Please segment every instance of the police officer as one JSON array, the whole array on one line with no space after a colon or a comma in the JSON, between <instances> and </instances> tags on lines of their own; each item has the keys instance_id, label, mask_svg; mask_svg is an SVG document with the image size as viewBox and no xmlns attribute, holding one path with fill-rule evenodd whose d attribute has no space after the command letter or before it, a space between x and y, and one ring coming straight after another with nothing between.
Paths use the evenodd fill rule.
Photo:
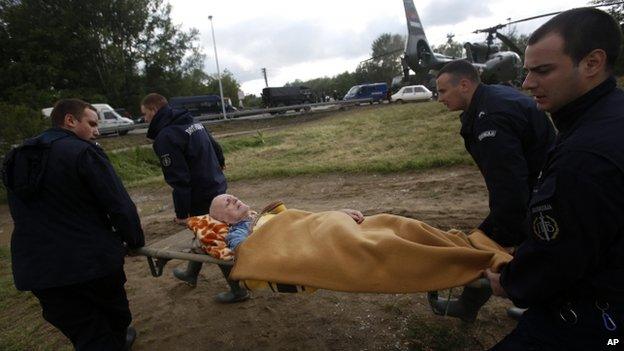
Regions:
<instances>
[{"instance_id":1,"label":"police officer","mask_svg":"<svg viewBox=\"0 0 624 351\"><path fill-rule=\"evenodd\" d=\"M622 40L619 26L609 14L594 8L580 8L561 13L537 29L529 38L524 64L528 72L523 87L531 91L540 109L549 111L559 131L555 146L548 155L545 167L529 206L531 232L528 240L519 247L512 261L504 267L501 274L486 272L495 295L508 296L515 304L528 308L515 329L493 349L498 350L590 350L615 349L614 345L622 340L624 325L624 186L624 93L617 88L612 73Z\"/></svg>"},{"instance_id":2,"label":"police officer","mask_svg":"<svg viewBox=\"0 0 624 351\"><path fill-rule=\"evenodd\" d=\"M195 123L191 115L186 110L173 110L164 96L154 93L146 95L141 103L141 110L149 124L147 137L154 140L153 148L160 161L165 180L173 189L173 199L176 216L173 220L181 224L186 224L187 217L207 214L213 198L226 192L227 188L226 179L222 171L225 167L224 157L220 146L200 123ZM246 290L240 288L237 283L227 280L231 266L219 266L220 267L232 291L221 293L215 298L220 302L236 302L246 300L249 296ZM190 261L185 269L174 269L174 276L192 286L196 286L198 275L203 263Z\"/></svg>"},{"instance_id":3,"label":"police officer","mask_svg":"<svg viewBox=\"0 0 624 351\"><path fill-rule=\"evenodd\" d=\"M126 279L123 268L126 250L144 246L144 238L136 208L102 149L93 142L98 133L98 117L94 107L79 99L66 99L57 102L51 114L53 127L10 152L5 159L3 170L3 181L8 191L8 200L14 226L11 242L12 264L15 284L18 290L30 290L38 299L43 311L43 317L68 337L77 350L114 350L129 349L136 335L135 329L129 328L131 316L124 286Z\"/></svg>"},{"instance_id":4,"label":"police officer","mask_svg":"<svg viewBox=\"0 0 624 351\"><path fill-rule=\"evenodd\" d=\"M467 150L473 158L484 178L488 191L490 213L478 227L484 233L503 247L511 248L518 245L527 238L527 208L531 191L535 184L546 157L547 152L554 142L555 132L553 125L543 112L539 111L535 103L530 97L511 87L499 85L481 85L478 72L472 64L465 60L457 60L449 63L440 70L437 77L438 100L443 103L452 111L461 110L461 132ZM434 312L459 317L466 321L474 321L479 308L489 299L491 292L486 286L485 289L465 288L458 303L452 302L448 307L446 301L439 300L433 301Z\"/></svg>"}]
</instances>

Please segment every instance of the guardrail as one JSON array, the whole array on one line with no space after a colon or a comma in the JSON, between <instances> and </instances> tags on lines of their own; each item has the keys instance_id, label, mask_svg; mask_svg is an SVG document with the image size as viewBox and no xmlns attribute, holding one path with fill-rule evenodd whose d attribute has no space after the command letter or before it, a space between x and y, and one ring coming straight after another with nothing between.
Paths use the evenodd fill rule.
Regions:
<instances>
[{"instance_id":1,"label":"guardrail","mask_svg":"<svg viewBox=\"0 0 624 351\"><path fill-rule=\"evenodd\" d=\"M264 114L268 113L271 114L275 114L284 113L289 110L310 111L313 107L329 106L333 105L348 106L363 103L368 103L372 102L372 99L369 98L365 99L349 100L345 101L341 100L339 101L315 103L304 104L283 106L278 107L239 111L226 113L226 119L234 119L239 117L243 117ZM217 114L204 115L195 117L195 121L203 121L217 119L223 119L223 113L219 113Z\"/></svg>"},{"instance_id":2,"label":"guardrail","mask_svg":"<svg viewBox=\"0 0 624 351\"><path fill-rule=\"evenodd\" d=\"M224 121L233 120L238 118L268 114L275 115L284 113L290 110L301 111L305 113L321 112L325 110L313 110L313 108L327 106L340 106L340 107L357 105L364 103L371 103L373 100L369 98L365 99L360 99L343 101L343 100L338 101L304 104L284 106L240 111L226 113L226 119L224 119L222 113L197 116L193 118L197 122L219 123ZM140 123L138 124L134 124L130 130L148 128L150 123ZM115 127L100 128L101 134L115 132Z\"/></svg>"}]
</instances>

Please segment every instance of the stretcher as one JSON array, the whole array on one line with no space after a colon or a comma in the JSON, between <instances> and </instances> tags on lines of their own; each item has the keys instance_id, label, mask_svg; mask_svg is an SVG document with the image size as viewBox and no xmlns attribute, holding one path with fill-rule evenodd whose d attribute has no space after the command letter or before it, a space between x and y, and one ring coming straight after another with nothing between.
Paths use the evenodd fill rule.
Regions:
<instances>
[{"instance_id":1,"label":"stretcher","mask_svg":"<svg viewBox=\"0 0 624 351\"><path fill-rule=\"evenodd\" d=\"M164 268L169 261L174 259L214 264L218 265L221 269L228 284L234 283L227 278L234 261L219 260L209 255L202 253L196 253L192 252L194 234L188 229L184 229L171 236L155 242L147 246L141 247L134 252L135 255L142 255L146 257L151 274L155 277L162 276ZM281 287L273 286L272 283L268 283L268 287L275 292L301 292L300 288L288 285ZM435 300L441 298L438 291L432 291L427 294L433 313L446 316L447 312L436 311L433 305ZM485 288L489 287L489 281L483 277L465 285L466 287L479 288ZM446 299L450 302L454 288L447 290Z\"/></svg>"},{"instance_id":2,"label":"stretcher","mask_svg":"<svg viewBox=\"0 0 624 351\"><path fill-rule=\"evenodd\" d=\"M192 253L192 249L194 234L188 229L184 229L173 235L138 249L134 251L135 255L142 255L146 257L151 274L155 277L161 277L165 266L170 260L175 259L205 263L216 264L223 268L231 268L233 265L233 261L220 260L205 254Z\"/></svg>"}]
</instances>

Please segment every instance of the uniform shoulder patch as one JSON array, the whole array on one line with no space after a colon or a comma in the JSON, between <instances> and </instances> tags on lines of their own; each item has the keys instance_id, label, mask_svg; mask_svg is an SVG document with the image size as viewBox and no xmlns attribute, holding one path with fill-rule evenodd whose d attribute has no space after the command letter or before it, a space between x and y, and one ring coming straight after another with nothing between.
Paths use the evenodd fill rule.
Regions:
<instances>
[{"instance_id":1,"label":"uniform shoulder patch","mask_svg":"<svg viewBox=\"0 0 624 351\"><path fill-rule=\"evenodd\" d=\"M552 206L548 204L545 204L532 208L532 231L536 238L543 241L551 241L557 238L559 234L559 225L552 212Z\"/></svg>"},{"instance_id":2,"label":"uniform shoulder patch","mask_svg":"<svg viewBox=\"0 0 624 351\"><path fill-rule=\"evenodd\" d=\"M163 167L167 167L171 166L172 161L170 156L169 154L165 154L160 157L161 164Z\"/></svg>"}]
</instances>

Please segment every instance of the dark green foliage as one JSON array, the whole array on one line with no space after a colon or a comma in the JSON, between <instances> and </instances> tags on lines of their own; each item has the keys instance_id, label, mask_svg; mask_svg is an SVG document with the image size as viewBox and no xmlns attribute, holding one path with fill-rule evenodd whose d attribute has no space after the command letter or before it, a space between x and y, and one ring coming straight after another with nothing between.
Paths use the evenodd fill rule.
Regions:
<instances>
[{"instance_id":1,"label":"dark green foliage","mask_svg":"<svg viewBox=\"0 0 624 351\"><path fill-rule=\"evenodd\" d=\"M393 78L402 74L400 59L405 43L405 38L398 34L383 33L374 41L371 47L371 59L360 63L355 72L351 73L346 71L330 78L330 77L317 78L306 81L297 80L284 84L287 86L307 86L320 97L324 95L328 96L332 96L335 90L340 100L352 86L366 83L385 82L390 84Z\"/></svg>"},{"instance_id":2,"label":"dark green foliage","mask_svg":"<svg viewBox=\"0 0 624 351\"><path fill-rule=\"evenodd\" d=\"M204 57L200 52L198 44L199 35L197 30L184 31L170 20L171 6L160 0L50 0L46 1L34 0L0 0L0 90L0 100L11 104L28 106L36 110L51 106L57 99L65 97L77 97L93 103L108 103L115 107L122 107L138 116L140 99L147 93L158 92L168 97L175 96L214 93L211 84L214 79L203 72ZM236 81L226 73L227 86L237 86ZM236 101L236 90L228 95Z\"/></svg>"},{"instance_id":3,"label":"dark green foliage","mask_svg":"<svg viewBox=\"0 0 624 351\"><path fill-rule=\"evenodd\" d=\"M10 105L0 101L0 158L10 149L12 145L19 144L26 138L34 136L49 127L50 120L45 120L41 113L23 105Z\"/></svg>"}]
</instances>

